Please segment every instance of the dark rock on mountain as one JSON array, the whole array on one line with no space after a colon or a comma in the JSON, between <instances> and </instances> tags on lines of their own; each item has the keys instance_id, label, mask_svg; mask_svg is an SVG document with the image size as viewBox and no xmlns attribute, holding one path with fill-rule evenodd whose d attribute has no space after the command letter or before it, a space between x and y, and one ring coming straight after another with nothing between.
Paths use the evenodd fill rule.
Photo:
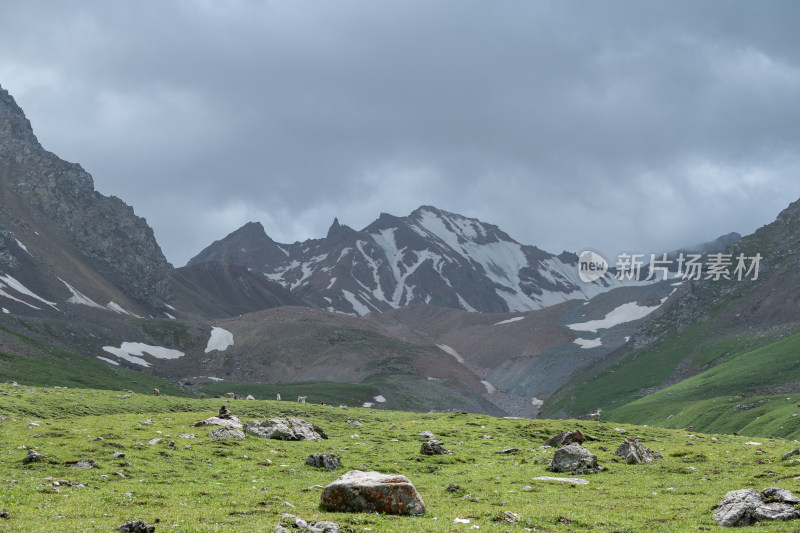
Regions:
<instances>
[{"instance_id":1,"label":"dark rock on mountain","mask_svg":"<svg viewBox=\"0 0 800 533\"><path fill-rule=\"evenodd\" d=\"M55 226L67 234L73 246L101 273L133 299L154 308L172 297L169 280L172 269L155 240L152 230L143 219L135 215L132 208L117 198L104 196L95 191L92 177L79 165L64 161L41 147L25 115L8 92L0 88L0 194L3 206L0 218L6 230L16 234L52 234L48 226ZM5 266L13 266L6 253Z\"/></svg>"},{"instance_id":2,"label":"dark rock on mountain","mask_svg":"<svg viewBox=\"0 0 800 533\"><path fill-rule=\"evenodd\" d=\"M195 286L200 287L209 294L211 300L218 301L224 309L215 316L229 316L243 314L284 305L299 306L306 304L279 284L267 280L264 276L252 273L248 268L215 260L195 264L177 269L176 274L191 281Z\"/></svg>"}]
</instances>

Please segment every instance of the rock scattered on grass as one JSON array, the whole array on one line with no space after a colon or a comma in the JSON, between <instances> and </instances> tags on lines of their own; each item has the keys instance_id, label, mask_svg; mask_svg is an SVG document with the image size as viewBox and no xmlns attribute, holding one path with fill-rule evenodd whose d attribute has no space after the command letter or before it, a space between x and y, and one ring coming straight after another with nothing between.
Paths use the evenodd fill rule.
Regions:
<instances>
[{"instance_id":1,"label":"rock scattered on grass","mask_svg":"<svg viewBox=\"0 0 800 533\"><path fill-rule=\"evenodd\" d=\"M145 522L136 520L138 521L130 521L126 522L117 528L116 530L126 533L152 533L156 530L155 526L148 526Z\"/></svg>"},{"instance_id":2,"label":"rock scattered on grass","mask_svg":"<svg viewBox=\"0 0 800 533\"><path fill-rule=\"evenodd\" d=\"M597 457L587 449L577 444L573 443L560 448L555 452L548 469L555 472L570 472L574 474L594 474L604 470L604 467L598 466Z\"/></svg>"},{"instance_id":3,"label":"rock scattered on grass","mask_svg":"<svg viewBox=\"0 0 800 533\"><path fill-rule=\"evenodd\" d=\"M586 439L580 430L571 430L569 431L562 432L550 438L544 442L544 445L556 447L571 444L573 443L582 444Z\"/></svg>"},{"instance_id":4,"label":"rock scattered on grass","mask_svg":"<svg viewBox=\"0 0 800 533\"><path fill-rule=\"evenodd\" d=\"M422 443L420 453L427 455L435 455L452 454L455 452L445 449L442 445L442 441L436 440L431 440L426 442Z\"/></svg>"},{"instance_id":5,"label":"rock scattered on grass","mask_svg":"<svg viewBox=\"0 0 800 533\"><path fill-rule=\"evenodd\" d=\"M288 417L290 418L276 418L263 421L258 421L254 420L247 422L245 430L248 434L262 438L290 441L298 441L302 440L313 441L317 441L328 438L326 433L319 427L300 418Z\"/></svg>"},{"instance_id":6,"label":"rock scattered on grass","mask_svg":"<svg viewBox=\"0 0 800 533\"><path fill-rule=\"evenodd\" d=\"M305 464L318 468L322 468L333 471L341 464L340 458L338 455L331 453L324 452L322 453L315 453L306 458Z\"/></svg>"},{"instance_id":7,"label":"rock scattered on grass","mask_svg":"<svg viewBox=\"0 0 800 533\"><path fill-rule=\"evenodd\" d=\"M782 456L782 460L786 460L793 456L798 455L800 455L800 449L796 448L788 452Z\"/></svg>"},{"instance_id":8,"label":"rock scattered on grass","mask_svg":"<svg viewBox=\"0 0 800 533\"><path fill-rule=\"evenodd\" d=\"M519 452L523 450L519 448L515 448L511 447L513 448L508 448L495 452L498 454L511 454Z\"/></svg>"},{"instance_id":9,"label":"rock scattered on grass","mask_svg":"<svg viewBox=\"0 0 800 533\"><path fill-rule=\"evenodd\" d=\"M713 517L721 526L732 527L750 526L757 522L773 520L785 521L800 518L800 512L789 503L800 501L797 497L788 490L776 488L764 488L763 495L754 488L730 491L726 494L718 506L714 510Z\"/></svg>"},{"instance_id":10,"label":"rock scattered on grass","mask_svg":"<svg viewBox=\"0 0 800 533\"><path fill-rule=\"evenodd\" d=\"M239 429L228 428L224 427L220 427L213 430L209 433L209 437L213 439L219 440L226 439L234 439L241 440L246 438L246 434Z\"/></svg>"},{"instance_id":11,"label":"rock scattered on grass","mask_svg":"<svg viewBox=\"0 0 800 533\"><path fill-rule=\"evenodd\" d=\"M654 460L663 459L663 455L646 447L633 437L627 437L614 453L614 454L624 459L629 464L633 464L648 463Z\"/></svg>"},{"instance_id":12,"label":"rock scattered on grass","mask_svg":"<svg viewBox=\"0 0 800 533\"><path fill-rule=\"evenodd\" d=\"M589 481L581 478L577 478L573 477L569 478L554 477L548 476L541 476L532 478L533 480L544 481L565 482L573 484L582 485L589 484Z\"/></svg>"},{"instance_id":13,"label":"rock scattered on grass","mask_svg":"<svg viewBox=\"0 0 800 533\"><path fill-rule=\"evenodd\" d=\"M417 490L408 478L402 475L389 475L376 472L365 472L358 470L351 470L324 488L321 495L321 506L329 511L364 513L381 513L395 515L415 515L424 514L426 510L425 504Z\"/></svg>"},{"instance_id":14,"label":"rock scattered on grass","mask_svg":"<svg viewBox=\"0 0 800 533\"><path fill-rule=\"evenodd\" d=\"M319 521L310 523L294 515L284 513L274 533L339 533L340 527L337 523L329 521Z\"/></svg>"},{"instance_id":15,"label":"rock scattered on grass","mask_svg":"<svg viewBox=\"0 0 800 533\"><path fill-rule=\"evenodd\" d=\"M34 462L39 462L45 459L46 457L45 455L32 449L29 449L26 457L21 461L26 464Z\"/></svg>"},{"instance_id":16,"label":"rock scattered on grass","mask_svg":"<svg viewBox=\"0 0 800 533\"><path fill-rule=\"evenodd\" d=\"M75 468L87 469L91 469L97 466L95 461L90 459L82 459L82 460L67 462L66 465L67 466Z\"/></svg>"}]
</instances>

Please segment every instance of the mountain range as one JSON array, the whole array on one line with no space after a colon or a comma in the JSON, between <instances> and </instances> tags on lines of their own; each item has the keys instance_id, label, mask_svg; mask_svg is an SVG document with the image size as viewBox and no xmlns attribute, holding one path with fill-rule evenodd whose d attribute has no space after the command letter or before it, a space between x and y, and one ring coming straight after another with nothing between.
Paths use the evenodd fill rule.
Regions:
<instances>
[{"instance_id":1,"label":"mountain range","mask_svg":"<svg viewBox=\"0 0 800 533\"><path fill-rule=\"evenodd\" d=\"M0 90L0 378L50 385L84 384L141 391L153 386L182 395L228 391L270 394L302 387L316 402L347 397L351 403L416 410L454 409L514 416L579 416L599 409L621 418L656 423L730 420L727 414L710 420L697 402L739 394L765 396L800 391L800 374L781 358L799 325L800 204L794 202L772 223L745 237L732 233L712 242L675 251L670 258L694 254L706 261L720 253L761 258L758 279L685 279L672 269L668 277L645 282L618 276L614 268L590 283L580 279L577 253L554 254L517 242L495 225L425 205L406 216L383 214L360 231L334 221L325 237L287 244L273 241L259 222L251 222L203 250L184 267L173 268L165 258L149 225L121 200L95 192L92 177L79 165L65 161L41 147L26 116L7 92ZM732 377L771 346L777 370L759 366L752 384L745 387ZM704 397L669 392L697 379L709 379ZM681 415L674 398L692 396L694 403Z\"/></svg>"}]
</instances>

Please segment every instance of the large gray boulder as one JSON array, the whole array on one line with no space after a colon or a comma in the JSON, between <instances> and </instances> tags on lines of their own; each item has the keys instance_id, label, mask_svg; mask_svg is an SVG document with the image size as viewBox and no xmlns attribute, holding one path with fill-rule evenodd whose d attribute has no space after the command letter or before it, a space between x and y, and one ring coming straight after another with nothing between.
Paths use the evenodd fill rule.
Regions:
<instances>
[{"instance_id":1,"label":"large gray boulder","mask_svg":"<svg viewBox=\"0 0 800 533\"><path fill-rule=\"evenodd\" d=\"M556 472L569 472L575 474L593 474L605 469L602 467L598 466L596 455L592 454L589 450L577 444L573 443L562 447L555 451L554 456L548 468L550 470Z\"/></svg>"},{"instance_id":2,"label":"large gray boulder","mask_svg":"<svg viewBox=\"0 0 800 533\"><path fill-rule=\"evenodd\" d=\"M302 440L313 441L317 441L328 438L325 432L317 426L299 418L289 417L291 418L276 418L263 421L249 420L245 427L245 432L251 435L263 438L290 441L298 441Z\"/></svg>"},{"instance_id":3,"label":"large gray boulder","mask_svg":"<svg viewBox=\"0 0 800 533\"><path fill-rule=\"evenodd\" d=\"M417 515L425 513L426 507L424 502L414 486L406 476L382 474L378 472L365 472L358 470L351 470L324 488L321 495L321 505L329 511L351 512L358 513L378 513L398 515Z\"/></svg>"},{"instance_id":4,"label":"large gray boulder","mask_svg":"<svg viewBox=\"0 0 800 533\"><path fill-rule=\"evenodd\" d=\"M618 447L614 454L623 458L629 464L648 463L658 459L664 459L661 454L646 447L633 437L629 437Z\"/></svg>"},{"instance_id":5,"label":"large gray boulder","mask_svg":"<svg viewBox=\"0 0 800 533\"><path fill-rule=\"evenodd\" d=\"M788 503L797 500L795 495L784 489L771 488L765 489L764 493L768 495L766 500L756 489L751 488L731 491L726 494L714 511L714 519L719 522L721 526L732 527L748 526L760 521L771 520L779 520L784 521L800 518L800 511Z\"/></svg>"}]
</instances>

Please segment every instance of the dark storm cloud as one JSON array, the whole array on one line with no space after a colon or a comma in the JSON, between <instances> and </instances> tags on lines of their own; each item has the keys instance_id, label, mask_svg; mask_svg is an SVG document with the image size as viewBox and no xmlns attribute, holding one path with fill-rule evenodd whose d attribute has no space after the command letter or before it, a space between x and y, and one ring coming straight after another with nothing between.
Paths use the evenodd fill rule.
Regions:
<instances>
[{"instance_id":1,"label":"dark storm cloud","mask_svg":"<svg viewBox=\"0 0 800 533\"><path fill-rule=\"evenodd\" d=\"M0 83L16 97L45 147L88 168L102 193L119 195L151 223L168 257L177 264L249 220L261 220L273 238L283 241L323 236L334 216L358 229L384 211L402 216L425 203L497 224L518 240L556 252L588 246L616 253L619 249L664 250L734 231L749 233L799 196L800 48L792 22L798 20L800 4L736 2L379 2L338 0L327 2L28 2L5 8L0 25Z\"/></svg>"}]
</instances>

